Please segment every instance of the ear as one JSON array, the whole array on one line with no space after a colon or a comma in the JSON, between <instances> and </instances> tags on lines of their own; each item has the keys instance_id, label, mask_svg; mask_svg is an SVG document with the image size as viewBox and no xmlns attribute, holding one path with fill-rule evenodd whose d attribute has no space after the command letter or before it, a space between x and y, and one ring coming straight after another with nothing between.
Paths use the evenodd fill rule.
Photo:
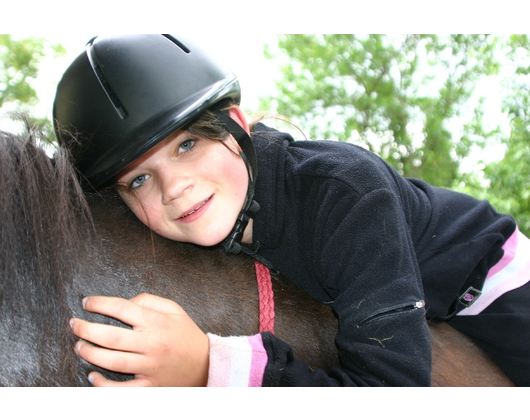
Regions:
<instances>
[{"instance_id":1,"label":"ear","mask_svg":"<svg viewBox=\"0 0 530 420\"><path fill-rule=\"evenodd\" d=\"M229 109L229 116L235 121L250 135L250 131L248 123L245 116L239 107L235 106Z\"/></svg>"}]
</instances>

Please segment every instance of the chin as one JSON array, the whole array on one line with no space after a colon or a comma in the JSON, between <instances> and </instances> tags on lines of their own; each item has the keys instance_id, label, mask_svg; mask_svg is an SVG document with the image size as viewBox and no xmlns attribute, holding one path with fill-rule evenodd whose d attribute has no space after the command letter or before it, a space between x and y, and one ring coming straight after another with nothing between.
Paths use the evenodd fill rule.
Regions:
<instances>
[{"instance_id":1,"label":"chin","mask_svg":"<svg viewBox=\"0 0 530 420\"><path fill-rule=\"evenodd\" d=\"M199 246L210 247L218 245L221 243L230 235L232 228L228 229L226 227L218 229L205 229L203 234L199 231L191 235L176 234L175 232L164 232L161 230L155 230L159 235L174 241L194 244Z\"/></svg>"},{"instance_id":2,"label":"chin","mask_svg":"<svg viewBox=\"0 0 530 420\"><path fill-rule=\"evenodd\" d=\"M206 247L211 247L216 246L220 244L225 240L228 235L228 234L219 239L213 239L207 240L191 241L193 244Z\"/></svg>"},{"instance_id":3,"label":"chin","mask_svg":"<svg viewBox=\"0 0 530 420\"><path fill-rule=\"evenodd\" d=\"M213 234L209 233L205 234L201 234L197 233L193 235L170 235L164 236L167 238L174 241L194 244L200 246L209 247L217 245L223 241L229 234L230 232L225 233L220 231L218 234Z\"/></svg>"}]
</instances>

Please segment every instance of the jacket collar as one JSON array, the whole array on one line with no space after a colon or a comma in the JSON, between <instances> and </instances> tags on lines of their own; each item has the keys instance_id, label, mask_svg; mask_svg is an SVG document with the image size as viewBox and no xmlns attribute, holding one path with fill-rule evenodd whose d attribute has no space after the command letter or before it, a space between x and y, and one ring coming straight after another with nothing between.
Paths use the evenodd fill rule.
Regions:
<instances>
[{"instance_id":1,"label":"jacket collar","mask_svg":"<svg viewBox=\"0 0 530 420\"><path fill-rule=\"evenodd\" d=\"M294 140L289 134L280 132L259 122L254 128L252 136L256 150L258 165L259 176L256 183L256 200L260 205L260 211L253 220L253 237L255 244L259 241L261 249L268 249L275 248L279 243L282 233L282 228L284 221L284 212L289 211L285 206L285 178L286 156L288 144Z\"/></svg>"}]
</instances>

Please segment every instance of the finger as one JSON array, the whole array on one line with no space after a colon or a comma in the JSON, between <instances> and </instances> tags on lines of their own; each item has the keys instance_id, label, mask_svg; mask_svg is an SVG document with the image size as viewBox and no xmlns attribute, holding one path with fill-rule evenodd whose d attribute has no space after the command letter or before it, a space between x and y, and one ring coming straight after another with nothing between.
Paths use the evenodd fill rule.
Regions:
<instances>
[{"instance_id":1,"label":"finger","mask_svg":"<svg viewBox=\"0 0 530 420\"><path fill-rule=\"evenodd\" d=\"M143 387L152 386L151 382L144 377L140 378L136 378L131 380L125 381L115 381L107 379L104 376L97 372L91 372L88 377L91 384L95 387Z\"/></svg>"},{"instance_id":2,"label":"finger","mask_svg":"<svg viewBox=\"0 0 530 420\"><path fill-rule=\"evenodd\" d=\"M130 301L144 308L163 313L168 314L180 314L185 311L174 301L150 294L146 293L142 293L132 298Z\"/></svg>"},{"instance_id":3,"label":"finger","mask_svg":"<svg viewBox=\"0 0 530 420\"><path fill-rule=\"evenodd\" d=\"M93 323L80 319L73 319L69 322L73 333L78 337L102 347L115 350L140 353L140 349L142 344L142 338L138 332L129 329L102 324Z\"/></svg>"},{"instance_id":4,"label":"finger","mask_svg":"<svg viewBox=\"0 0 530 420\"><path fill-rule=\"evenodd\" d=\"M83 298L84 309L88 311L97 313L118 319L124 323L134 327L140 325L143 317L145 314L145 309L130 300L116 297L95 296Z\"/></svg>"},{"instance_id":5,"label":"finger","mask_svg":"<svg viewBox=\"0 0 530 420\"><path fill-rule=\"evenodd\" d=\"M78 341L75 346L75 353L88 362L105 369L121 373L130 374L137 374L143 372L146 359L143 355L112 350L94 346L88 342Z\"/></svg>"}]
</instances>

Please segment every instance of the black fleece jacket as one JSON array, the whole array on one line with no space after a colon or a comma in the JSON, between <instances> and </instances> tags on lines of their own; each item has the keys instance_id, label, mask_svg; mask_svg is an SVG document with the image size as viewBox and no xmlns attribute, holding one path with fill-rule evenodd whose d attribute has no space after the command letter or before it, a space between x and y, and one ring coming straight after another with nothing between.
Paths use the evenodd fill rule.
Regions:
<instances>
[{"instance_id":1,"label":"black fleece jacket","mask_svg":"<svg viewBox=\"0 0 530 420\"><path fill-rule=\"evenodd\" d=\"M313 371L305 364L294 360L289 345L268 333L262 335L269 359L265 372L263 386L343 386L409 386L430 385L431 357L430 337L425 316L445 320L454 315L456 299L468 284L481 287L488 271L503 255L502 245L515 229L515 222L511 217L499 214L486 202L443 189L432 187L419 180L405 179L375 154L351 144L327 141L294 141L291 136L258 124L253 134L258 160L256 199L262 207L253 222L253 240L260 243L259 254L271 262L276 269L311 296L331 306L339 319L339 330L336 339L341 365L329 372Z\"/></svg>"}]
</instances>

